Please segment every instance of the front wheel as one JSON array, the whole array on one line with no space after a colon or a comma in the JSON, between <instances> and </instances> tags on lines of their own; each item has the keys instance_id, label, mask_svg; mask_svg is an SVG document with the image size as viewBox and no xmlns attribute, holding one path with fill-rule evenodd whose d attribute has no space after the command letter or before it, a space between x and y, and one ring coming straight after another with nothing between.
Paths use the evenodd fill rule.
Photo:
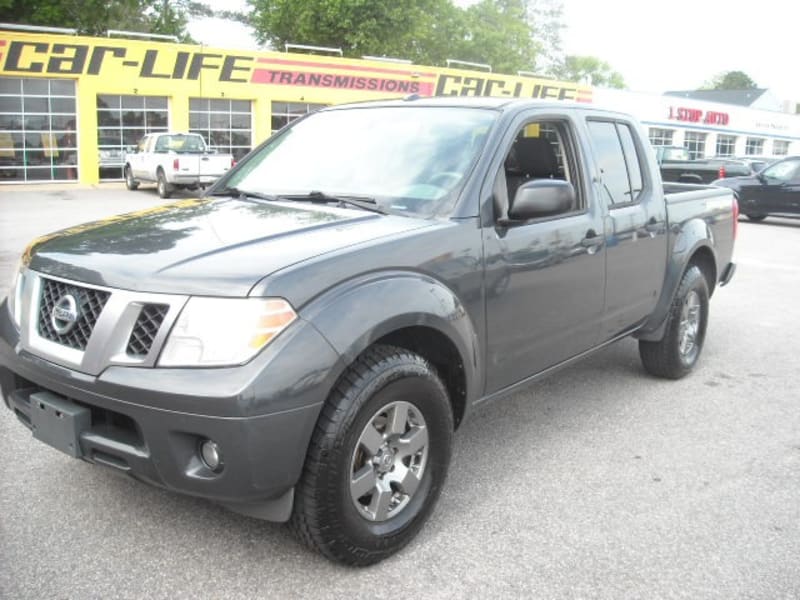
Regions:
<instances>
[{"instance_id":1,"label":"front wheel","mask_svg":"<svg viewBox=\"0 0 800 600\"><path fill-rule=\"evenodd\" d=\"M302 477L297 487L290 525L298 537L311 548L338 562L361 566L376 563L401 549L414 537L429 516L444 484L451 453L453 418L446 390L434 369L425 359L409 351L391 346L375 346L364 353L343 375L321 413L309 447Z\"/></svg>"},{"instance_id":2,"label":"front wheel","mask_svg":"<svg viewBox=\"0 0 800 600\"><path fill-rule=\"evenodd\" d=\"M170 185L167 181L163 171L159 170L157 176L157 190L159 195L162 199L166 199L170 197L172 189Z\"/></svg>"},{"instance_id":3,"label":"front wheel","mask_svg":"<svg viewBox=\"0 0 800 600\"><path fill-rule=\"evenodd\" d=\"M639 345L640 358L646 371L657 376L672 379L678 379L689 373L697 362L703 346L708 319L709 305L709 294L707 282L701 270L696 266L690 266L682 277L677 293L670 308L665 334L662 340L656 342L640 340Z\"/></svg>"},{"instance_id":4,"label":"front wheel","mask_svg":"<svg viewBox=\"0 0 800 600\"><path fill-rule=\"evenodd\" d=\"M746 214L746 217L751 221L757 222L762 221L766 218L766 215L754 214Z\"/></svg>"}]
</instances>

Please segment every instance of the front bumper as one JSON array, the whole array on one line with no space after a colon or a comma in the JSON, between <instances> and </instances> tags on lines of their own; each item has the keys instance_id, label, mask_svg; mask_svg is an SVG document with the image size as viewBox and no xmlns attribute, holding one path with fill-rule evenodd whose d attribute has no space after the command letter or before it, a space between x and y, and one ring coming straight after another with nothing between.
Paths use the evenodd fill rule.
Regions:
<instances>
[{"instance_id":1,"label":"front bumper","mask_svg":"<svg viewBox=\"0 0 800 600\"><path fill-rule=\"evenodd\" d=\"M114 468L142 481L185 494L206 498L243 512L277 520L288 518L292 489L300 475L310 437L339 359L338 355L311 325L298 320L250 363L236 368L172 369L110 366L94 377L42 359L21 349L5 303L0 304L0 386L5 403L30 430L38 393L50 392L73 406L87 408L90 418L77 434L78 444L77 455L86 461ZM216 474L199 457L199 445L208 438L220 446L225 467ZM277 513L260 511L258 507L279 498L283 508Z\"/></svg>"}]
</instances>

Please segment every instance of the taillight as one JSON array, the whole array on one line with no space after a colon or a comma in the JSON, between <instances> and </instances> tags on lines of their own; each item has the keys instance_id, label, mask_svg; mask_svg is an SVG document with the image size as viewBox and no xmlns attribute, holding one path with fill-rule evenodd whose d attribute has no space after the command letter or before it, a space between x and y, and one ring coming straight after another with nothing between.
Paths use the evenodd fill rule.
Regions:
<instances>
[{"instance_id":1,"label":"taillight","mask_svg":"<svg viewBox=\"0 0 800 600\"><path fill-rule=\"evenodd\" d=\"M174 171L178 171L179 169L179 159L177 158L176 157L173 161L173 169Z\"/></svg>"},{"instance_id":2,"label":"taillight","mask_svg":"<svg viewBox=\"0 0 800 600\"><path fill-rule=\"evenodd\" d=\"M738 230L739 209L738 200L734 194L733 201L733 239L735 240L737 236Z\"/></svg>"},{"instance_id":3,"label":"taillight","mask_svg":"<svg viewBox=\"0 0 800 600\"><path fill-rule=\"evenodd\" d=\"M725 177L726 177L726 172L725 167L724 165L720 165L718 172L718 178L721 179Z\"/></svg>"},{"instance_id":4,"label":"taillight","mask_svg":"<svg viewBox=\"0 0 800 600\"><path fill-rule=\"evenodd\" d=\"M232 168L236 165L236 161L234 157L232 155L231 160L231 162L230 167Z\"/></svg>"}]
</instances>

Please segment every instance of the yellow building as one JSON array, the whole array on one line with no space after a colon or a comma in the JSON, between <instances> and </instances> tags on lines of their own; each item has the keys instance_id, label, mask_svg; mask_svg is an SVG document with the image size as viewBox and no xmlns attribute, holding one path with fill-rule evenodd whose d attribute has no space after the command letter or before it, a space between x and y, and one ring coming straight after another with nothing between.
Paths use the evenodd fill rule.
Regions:
<instances>
[{"instance_id":1,"label":"yellow building","mask_svg":"<svg viewBox=\"0 0 800 600\"><path fill-rule=\"evenodd\" d=\"M326 105L363 100L401 97L411 94L516 97L528 97L591 102L592 88L544 79L385 62L289 53L233 51L194 45L33 33L0 30L0 183L55 181L77 181L88 184L121 178L125 147L133 145L146 133L157 131L190 131L202 134L211 146L240 158L282 126L310 111Z\"/></svg>"}]
</instances>

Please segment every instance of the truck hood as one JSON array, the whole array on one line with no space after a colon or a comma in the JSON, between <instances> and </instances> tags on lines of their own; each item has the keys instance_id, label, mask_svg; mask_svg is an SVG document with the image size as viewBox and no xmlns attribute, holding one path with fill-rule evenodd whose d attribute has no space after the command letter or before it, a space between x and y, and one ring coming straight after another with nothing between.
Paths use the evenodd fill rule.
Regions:
<instances>
[{"instance_id":1,"label":"truck hood","mask_svg":"<svg viewBox=\"0 0 800 600\"><path fill-rule=\"evenodd\" d=\"M34 271L87 283L137 291L220 296L245 296L257 281L280 269L326 253L432 225L428 220L372 213L361 210L303 203L210 198L188 200L73 227L35 240L22 258Z\"/></svg>"}]
</instances>

